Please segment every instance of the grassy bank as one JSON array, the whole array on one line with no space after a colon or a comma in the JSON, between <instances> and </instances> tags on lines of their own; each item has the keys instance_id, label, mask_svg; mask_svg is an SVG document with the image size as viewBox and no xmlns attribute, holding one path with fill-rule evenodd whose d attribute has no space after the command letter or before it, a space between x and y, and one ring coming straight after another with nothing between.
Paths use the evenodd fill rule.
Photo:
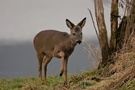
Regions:
<instances>
[{"instance_id":1,"label":"grassy bank","mask_svg":"<svg viewBox=\"0 0 135 90\"><path fill-rule=\"evenodd\" d=\"M126 85L117 86L117 87L117 89L112 88L115 87L116 87L116 85L120 83L116 82L119 81L120 75L113 75L109 77L105 76L101 76L101 70L92 70L78 74L69 76L68 78L69 84L68 82L68 87L65 87L63 84L63 78L59 76L49 76L47 79L48 81L46 85L43 80L42 83L39 78L23 78L7 79L0 79L0 90L131 90L135 90L135 79L129 80L131 81L127 83L125 82ZM108 67L104 70L108 70L109 67Z\"/></svg>"},{"instance_id":2,"label":"grassy bank","mask_svg":"<svg viewBox=\"0 0 135 90\"><path fill-rule=\"evenodd\" d=\"M41 82L39 78L22 78L8 79L1 79L0 82L0 90L49 90L54 88L52 87L54 87L61 83L62 82L62 78L61 78L58 76L49 76L48 79L48 81L47 85L43 83L44 81Z\"/></svg>"},{"instance_id":3,"label":"grassy bank","mask_svg":"<svg viewBox=\"0 0 135 90\"><path fill-rule=\"evenodd\" d=\"M82 72L84 73L69 76L68 79L69 82L68 87L65 87L63 84L63 77L57 76L48 76L47 81L48 81L46 85L43 80L42 83L39 78L23 78L7 79L0 79L0 90L68 90L66 89L73 90L78 89L83 90L81 89L86 89L86 87L94 85L97 82L95 82L91 80L90 80L92 76L96 75L95 74L95 71L93 70L94 71Z\"/></svg>"}]
</instances>

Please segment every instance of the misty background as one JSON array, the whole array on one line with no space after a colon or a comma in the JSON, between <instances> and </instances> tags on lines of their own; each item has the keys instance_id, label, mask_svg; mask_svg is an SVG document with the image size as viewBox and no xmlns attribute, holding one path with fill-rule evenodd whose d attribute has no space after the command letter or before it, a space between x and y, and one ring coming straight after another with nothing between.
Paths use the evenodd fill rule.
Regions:
<instances>
[{"instance_id":1,"label":"misty background","mask_svg":"<svg viewBox=\"0 0 135 90\"><path fill-rule=\"evenodd\" d=\"M86 24L83 29L83 42L81 45L77 45L72 55L70 56L68 64L68 74L72 74L87 70L88 69L93 68L94 64L93 66L94 61L91 61L88 57L88 52L83 48L86 47L87 49L87 44L91 42L94 46L98 46L98 43L91 19L89 13L87 9L88 8L92 11L93 17L94 15L94 7L93 0L56 0L58 1L50 0L0 0L0 54L0 78L4 78L23 77L33 77L38 76L38 64L37 60L36 53L33 46L33 39L36 34L42 30L49 29L54 29L67 32L69 33L70 31L67 27L65 21L67 19L68 19L75 24L79 23L85 16L87 18L86 23ZM47 70L48 75L59 75L59 71L61 62L61 60L54 58L48 65L48 72ZM110 1L106 0L104 0L104 5L107 6L105 9L105 14L106 22L108 30L109 30L110 26L110 23L107 23L110 21L109 17L110 9L109 7ZM110 31L108 31L108 35L109 35Z\"/></svg>"}]
</instances>

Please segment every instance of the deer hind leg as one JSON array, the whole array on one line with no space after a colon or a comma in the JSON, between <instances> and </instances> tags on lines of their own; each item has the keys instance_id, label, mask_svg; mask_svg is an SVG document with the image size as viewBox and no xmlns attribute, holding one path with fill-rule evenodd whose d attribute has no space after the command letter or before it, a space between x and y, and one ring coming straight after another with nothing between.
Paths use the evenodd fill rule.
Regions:
<instances>
[{"instance_id":1,"label":"deer hind leg","mask_svg":"<svg viewBox=\"0 0 135 90\"><path fill-rule=\"evenodd\" d=\"M44 56L41 54L37 54L38 62L38 71L39 77L42 81L42 63Z\"/></svg>"},{"instance_id":2,"label":"deer hind leg","mask_svg":"<svg viewBox=\"0 0 135 90\"><path fill-rule=\"evenodd\" d=\"M46 74L47 70L47 66L50 61L51 61L52 57L46 56L43 63L44 65L44 77L46 81L46 77L47 75Z\"/></svg>"},{"instance_id":3,"label":"deer hind leg","mask_svg":"<svg viewBox=\"0 0 135 90\"><path fill-rule=\"evenodd\" d=\"M64 59L62 59L61 64L60 72L60 76L64 75L63 74L64 68Z\"/></svg>"},{"instance_id":4,"label":"deer hind leg","mask_svg":"<svg viewBox=\"0 0 135 90\"><path fill-rule=\"evenodd\" d=\"M67 85L67 70L68 62L68 58L65 58L64 61L64 84Z\"/></svg>"}]
</instances>

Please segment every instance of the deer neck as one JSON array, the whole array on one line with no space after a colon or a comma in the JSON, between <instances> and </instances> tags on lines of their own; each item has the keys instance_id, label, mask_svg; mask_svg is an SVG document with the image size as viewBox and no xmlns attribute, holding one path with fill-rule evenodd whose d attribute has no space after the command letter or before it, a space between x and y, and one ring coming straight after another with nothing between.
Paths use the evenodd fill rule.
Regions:
<instances>
[{"instance_id":1,"label":"deer neck","mask_svg":"<svg viewBox=\"0 0 135 90\"><path fill-rule=\"evenodd\" d=\"M77 43L71 38L70 39L70 45L73 47L75 47Z\"/></svg>"}]
</instances>

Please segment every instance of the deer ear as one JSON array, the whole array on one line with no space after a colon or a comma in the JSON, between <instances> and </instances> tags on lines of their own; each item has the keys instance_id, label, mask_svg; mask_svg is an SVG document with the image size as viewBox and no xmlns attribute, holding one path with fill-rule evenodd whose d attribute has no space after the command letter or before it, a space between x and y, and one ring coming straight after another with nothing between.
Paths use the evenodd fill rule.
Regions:
<instances>
[{"instance_id":1,"label":"deer ear","mask_svg":"<svg viewBox=\"0 0 135 90\"><path fill-rule=\"evenodd\" d=\"M82 21L78 23L78 27L79 25L82 29L83 28L86 22L86 16Z\"/></svg>"},{"instance_id":2,"label":"deer ear","mask_svg":"<svg viewBox=\"0 0 135 90\"><path fill-rule=\"evenodd\" d=\"M75 26L72 22L67 19L66 18L66 23L69 28L71 29Z\"/></svg>"}]
</instances>

